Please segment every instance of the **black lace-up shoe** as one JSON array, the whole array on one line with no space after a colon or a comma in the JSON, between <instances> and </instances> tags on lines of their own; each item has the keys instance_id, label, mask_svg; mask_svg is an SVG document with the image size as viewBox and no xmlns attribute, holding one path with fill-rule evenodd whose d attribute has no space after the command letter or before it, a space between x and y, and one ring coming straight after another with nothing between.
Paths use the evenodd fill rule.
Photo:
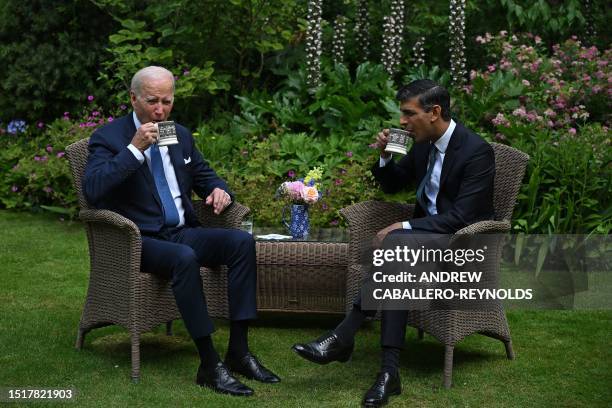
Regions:
<instances>
[{"instance_id":1,"label":"black lace-up shoe","mask_svg":"<svg viewBox=\"0 0 612 408\"><path fill-rule=\"evenodd\" d=\"M327 364L334 361L345 362L349 360L352 354L354 347L354 343L346 345L341 343L340 342L336 333L332 331L325 334L314 341L304 344L296 344L291 348L302 357L310 361L320 364Z\"/></svg>"},{"instance_id":2,"label":"black lace-up shoe","mask_svg":"<svg viewBox=\"0 0 612 408\"><path fill-rule=\"evenodd\" d=\"M218 393L228 394L236 396L249 396L253 395L254 391L231 375L227 367L220 361L214 368L213 370L206 370L201 364L198 370L196 379L196 383L201 386L207 387Z\"/></svg>"},{"instance_id":3,"label":"black lace-up shoe","mask_svg":"<svg viewBox=\"0 0 612 408\"><path fill-rule=\"evenodd\" d=\"M246 355L239 359L234 359L228 355L225 359L225 363L232 372L240 374L250 379L253 379L265 383L276 383L280 382L280 378L261 364L255 356L248 352Z\"/></svg>"},{"instance_id":4,"label":"black lace-up shoe","mask_svg":"<svg viewBox=\"0 0 612 408\"><path fill-rule=\"evenodd\" d=\"M399 374L393 375L388 372L379 372L375 382L366 393L363 400L363 407L379 407L387 404L390 395L401 395L401 384Z\"/></svg>"}]
</instances>

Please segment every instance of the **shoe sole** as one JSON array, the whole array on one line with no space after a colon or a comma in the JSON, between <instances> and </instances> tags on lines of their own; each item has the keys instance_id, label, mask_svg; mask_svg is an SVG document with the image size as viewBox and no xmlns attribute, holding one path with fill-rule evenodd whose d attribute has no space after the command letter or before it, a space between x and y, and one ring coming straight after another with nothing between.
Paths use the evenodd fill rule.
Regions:
<instances>
[{"instance_id":1,"label":"shoe sole","mask_svg":"<svg viewBox=\"0 0 612 408\"><path fill-rule=\"evenodd\" d=\"M202 384L196 383L198 386L209 389L214 392L220 394L233 396L240 397L249 397L254 395L254 391L249 394L238 394L223 390L221 390L214 388L214 387L207 384Z\"/></svg>"},{"instance_id":2,"label":"shoe sole","mask_svg":"<svg viewBox=\"0 0 612 408\"><path fill-rule=\"evenodd\" d=\"M236 374L244 377L250 380L258 381L258 382L266 384L274 384L282 382L279 378L278 381L266 381L258 379L251 375L245 374L232 368L231 366L226 363L225 363L232 374L236 375Z\"/></svg>"},{"instance_id":3,"label":"shoe sole","mask_svg":"<svg viewBox=\"0 0 612 408\"><path fill-rule=\"evenodd\" d=\"M326 365L333 362L337 362L344 363L348 362L352 360L352 351L346 358L330 360L331 361L322 361L311 358L309 355L302 354L300 351L293 347L292 346L292 350L301 357L307 360L308 361L321 365Z\"/></svg>"},{"instance_id":4,"label":"shoe sole","mask_svg":"<svg viewBox=\"0 0 612 408\"><path fill-rule=\"evenodd\" d=\"M383 406L388 404L389 400L389 398L387 398L387 400L382 402L381 404L366 404L368 403L363 404L363 407L366 408L375 408ZM393 396L401 395L402 392L400 388L400 390L388 393L388 397Z\"/></svg>"}]
</instances>

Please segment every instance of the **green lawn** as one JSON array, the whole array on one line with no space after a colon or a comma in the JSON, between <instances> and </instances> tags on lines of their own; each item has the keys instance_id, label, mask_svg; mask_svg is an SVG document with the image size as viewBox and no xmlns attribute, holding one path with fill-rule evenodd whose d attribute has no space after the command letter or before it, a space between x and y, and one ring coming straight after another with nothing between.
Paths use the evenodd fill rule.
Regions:
<instances>
[{"instance_id":1,"label":"green lawn","mask_svg":"<svg viewBox=\"0 0 612 408\"><path fill-rule=\"evenodd\" d=\"M251 330L251 349L284 380L278 385L267 385L246 381L257 393L249 400L216 395L195 385L194 378L198 363L197 353L181 322L177 323L174 337L165 336L161 327L154 333L146 334L142 341L142 381L133 385L130 380L129 338L125 330L115 327L99 329L89 333L83 351L74 350L76 330L87 286L88 258L85 234L80 224L57 221L57 217L0 211L0 278L0 387L72 388L77 390L77 406L276 406L281 407L358 406L365 391L373 380L379 366L378 325L372 324L360 333L352 362L345 364L313 365L297 357L289 348L293 343L313 338L339 321L337 316L263 315ZM502 342L476 335L461 342L455 352L454 387L448 391L442 388L443 347L429 336L417 342L415 330L409 330L406 350L402 355L401 374L404 394L392 399L392 406L431 407L463 406L544 407L610 406L612 402L612 375L610 343L612 311L508 311L517 360L507 361ZM228 335L227 323L220 321L214 339L221 354L225 351Z\"/></svg>"}]
</instances>

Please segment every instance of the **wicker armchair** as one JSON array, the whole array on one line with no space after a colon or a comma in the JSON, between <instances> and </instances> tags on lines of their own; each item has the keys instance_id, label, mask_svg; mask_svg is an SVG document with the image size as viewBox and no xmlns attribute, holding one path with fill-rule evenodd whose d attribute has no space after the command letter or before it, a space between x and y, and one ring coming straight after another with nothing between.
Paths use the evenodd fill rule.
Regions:
<instances>
[{"instance_id":1,"label":"wicker armchair","mask_svg":"<svg viewBox=\"0 0 612 408\"><path fill-rule=\"evenodd\" d=\"M132 221L112 211L95 209L87 203L83 194L81 183L88 157L88 139L83 139L70 145L66 149L80 208L79 218L83 221L87 235L90 258L90 274L88 291L78 329L76 348L81 349L87 333L93 329L114 324L126 328L131 336L132 381L138 382L140 375L140 335L161 324L166 323L167 334L171 334L173 320L181 318L168 281L140 271L141 245L140 231ZM227 290L225 267L220 267L213 270L202 268L203 284L211 317L228 317ZM237 228L249 209L236 202L221 215L215 216L209 206L203 205L202 201L195 201L194 206L199 219L206 226L224 226L230 228Z\"/></svg>"},{"instance_id":2,"label":"wicker armchair","mask_svg":"<svg viewBox=\"0 0 612 408\"><path fill-rule=\"evenodd\" d=\"M514 358L510 334L504 308L499 302L492 310L481 311L465 310L448 310L410 311L407 324L419 329L419 338L423 337L423 332L429 333L445 345L444 374L443 378L445 388L449 388L452 383L453 352L456 344L470 334L478 333L501 340L505 346L508 359ZM350 234L349 253L349 265L347 273L347 310L350 308L366 272L360 257L365 246L369 245L373 236L383 228L395 222L411 219L415 206L393 203L369 201L355 204L341 210L349 225ZM529 158L526 154L506 145L491 143L494 150L496 171L494 185L494 198L495 220L477 222L460 230L455 234L496 233L507 233L510 229L510 220ZM498 276L501 253L501 244L496 250L497 257L491 257L491 261L484 265L485 270L493 270L493 275Z\"/></svg>"}]
</instances>

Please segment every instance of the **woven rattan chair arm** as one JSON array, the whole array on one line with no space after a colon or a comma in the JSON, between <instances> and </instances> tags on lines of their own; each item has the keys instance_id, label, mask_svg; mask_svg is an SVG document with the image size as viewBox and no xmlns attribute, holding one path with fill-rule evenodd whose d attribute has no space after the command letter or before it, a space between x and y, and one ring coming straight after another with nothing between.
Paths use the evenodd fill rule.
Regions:
<instances>
[{"instance_id":1,"label":"woven rattan chair arm","mask_svg":"<svg viewBox=\"0 0 612 408\"><path fill-rule=\"evenodd\" d=\"M79 211L79 219L86 223L103 223L109 226L113 226L124 230L128 233L134 236L134 238L140 239L140 231L134 222L123 216L113 211L101 209L88 209Z\"/></svg>"},{"instance_id":2,"label":"woven rattan chair arm","mask_svg":"<svg viewBox=\"0 0 612 408\"><path fill-rule=\"evenodd\" d=\"M511 225L509 221L498 221L488 220L486 221L480 221L467 226L460 230L455 233L458 234L465 234L488 233L505 233L509 231Z\"/></svg>"},{"instance_id":3,"label":"woven rattan chair arm","mask_svg":"<svg viewBox=\"0 0 612 408\"><path fill-rule=\"evenodd\" d=\"M193 204L197 217L200 222L204 227L231 228L239 229L242 221L250 212L249 208L237 202L234 202L219 215L214 214L212 206L205 204L203 200L194 200Z\"/></svg>"},{"instance_id":4,"label":"woven rattan chair arm","mask_svg":"<svg viewBox=\"0 0 612 408\"><path fill-rule=\"evenodd\" d=\"M341 215L347 220L351 236L351 240L370 239L375 233L388 226L394 223L409 220L412 216L414 212L414 205L389 202L375 201L365 201L351 205L340 210Z\"/></svg>"}]
</instances>

